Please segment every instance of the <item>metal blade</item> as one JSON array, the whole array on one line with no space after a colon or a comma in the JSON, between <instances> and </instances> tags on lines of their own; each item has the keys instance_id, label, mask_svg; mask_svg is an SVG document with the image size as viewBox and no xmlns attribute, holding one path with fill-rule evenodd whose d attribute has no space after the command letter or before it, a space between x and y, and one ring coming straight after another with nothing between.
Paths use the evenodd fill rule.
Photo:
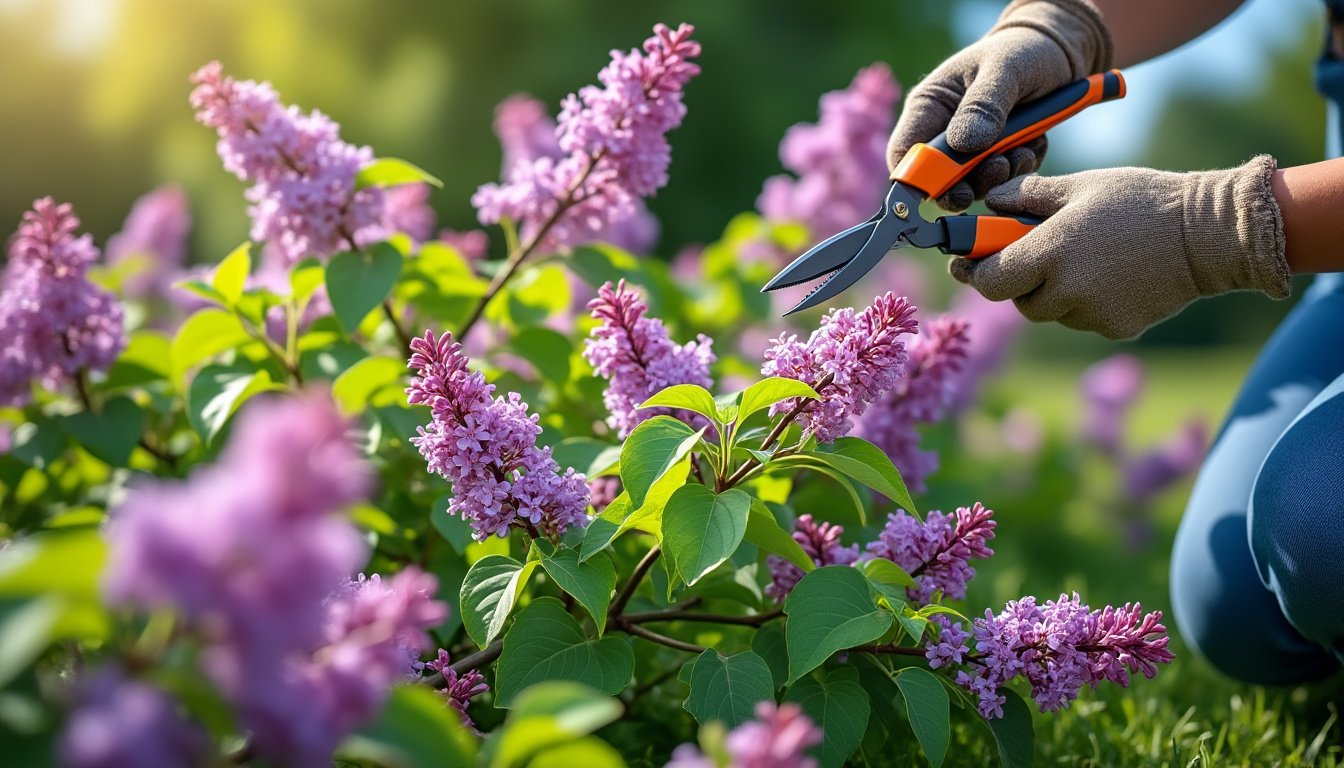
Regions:
<instances>
[{"instance_id":1,"label":"metal blade","mask_svg":"<svg viewBox=\"0 0 1344 768\"><path fill-rule=\"evenodd\" d=\"M910 223L890 215L879 220L874 227L871 235L856 255L836 273L819 285L797 305L787 312L785 316L813 307L832 298L855 283L875 266L897 242Z\"/></svg>"},{"instance_id":2,"label":"metal blade","mask_svg":"<svg viewBox=\"0 0 1344 768\"><path fill-rule=\"evenodd\" d=\"M815 245L792 262L769 281L761 290L766 292L803 283L823 276L840 268L850 261L868 239L881 216L880 212L867 221L844 230Z\"/></svg>"}]
</instances>

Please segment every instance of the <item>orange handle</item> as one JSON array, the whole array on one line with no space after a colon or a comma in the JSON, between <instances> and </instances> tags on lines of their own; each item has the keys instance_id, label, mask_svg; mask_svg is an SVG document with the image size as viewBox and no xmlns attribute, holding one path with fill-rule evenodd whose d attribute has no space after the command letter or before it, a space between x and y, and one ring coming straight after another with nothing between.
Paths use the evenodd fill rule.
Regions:
<instances>
[{"instance_id":1,"label":"orange handle","mask_svg":"<svg viewBox=\"0 0 1344 768\"><path fill-rule=\"evenodd\" d=\"M892 173L891 178L920 190L932 199L941 196L986 158L1024 144L1044 134L1049 129L1091 105L1124 97L1126 88L1124 78L1118 70L1111 70L1075 82L1036 100L1018 105L1009 115L999 139L987 149L979 153L962 153L951 148L944 133L927 143L915 145L904 157Z\"/></svg>"},{"instance_id":2,"label":"orange handle","mask_svg":"<svg viewBox=\"0 0 1344 768\"><path fill-rule=\"evenodd\" d=\"M945 227L947 232L946 245L940 248L946 253L977 259L999 252L1031 231L1041 220L1036 218L986 215L964 215L944 217L939 220Z\"/></svg>"}]
</instances>

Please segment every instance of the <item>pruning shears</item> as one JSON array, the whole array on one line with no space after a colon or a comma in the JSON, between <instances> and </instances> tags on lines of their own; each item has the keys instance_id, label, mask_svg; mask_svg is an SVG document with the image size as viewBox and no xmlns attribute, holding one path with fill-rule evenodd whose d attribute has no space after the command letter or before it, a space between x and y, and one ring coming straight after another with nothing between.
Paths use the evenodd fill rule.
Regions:
<instances>
[{"instance_id":1,"label":"pruning shears","mask_svg":"<svg viewBox=\"0 0 1344 768\"><path fill-rule=\"evenodd\" d=\"M947 254L978 258L993 254L1027 234L1043 220L1031 217L962 214L927 221L919 213L920 202L941 196L989 156L1021 146L1089 106L1124 97L1126 90L1124 78L1116 69L1073 82L1034 101L1019 104L1008 116L999 140L979 154L957 152L948 145L945 132L926 144L917 144L907 153L890 176L893 182L881 210L866 221L835 234L805 252L764 285L763 292L796 285L831 274L785 315L805 310L832 298L866 275L893 247L937 248Z\"/></svg>"}]
</instances>

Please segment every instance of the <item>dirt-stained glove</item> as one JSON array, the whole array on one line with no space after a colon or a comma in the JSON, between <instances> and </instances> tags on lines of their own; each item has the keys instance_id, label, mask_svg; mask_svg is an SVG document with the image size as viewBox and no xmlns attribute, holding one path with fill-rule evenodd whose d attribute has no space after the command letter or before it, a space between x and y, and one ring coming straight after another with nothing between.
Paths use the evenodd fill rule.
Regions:
<instances>
[{"instance_id":1,"label":"dirt-stained glove","mask_svg":"<svg viewBox=\"0 0 1344 768\"><path fill-rule=\"evenodd\" d=\"M1177 174L1140 168L1105 169L1058 177L1024 176L991 190L985 200L997 212L1048 217L1041 225L999 253L977 260L955 258L948 267L954 277L994 301L1012 299L1025 317L1036 322L1057 321L1071 328L1093 331L1112 339L1131 338L1198 298L1236 290L1258 290L1277 300L1289 296L1291 274L1285 259L1282 217L1271 187L1276 161L1262 155L1235 169Z\"/></svg>"},{"instance_id":2,"label":"dirt-stained glove","mask_svg":"<svg viewBox=\"0 0 1344 768\"><path fill-rule=\"evenodd\" d=\"M1112 41L1100 14L1090 0L1015 0L1003 11L997 24L979 41L946 60L908 93L902 113L888 144L888 167L894 169L913 144L927 142L946 130L950 146L956 151L977 153L989 147L1000 134L1008 113L1017 103L1037 98L1073 81L1111 68ZM1003 155L993 155L937 201L946 210L960 211L1007 179L1038 169L1047 145L1043 137Z\"/></svg>"}]
</instances>

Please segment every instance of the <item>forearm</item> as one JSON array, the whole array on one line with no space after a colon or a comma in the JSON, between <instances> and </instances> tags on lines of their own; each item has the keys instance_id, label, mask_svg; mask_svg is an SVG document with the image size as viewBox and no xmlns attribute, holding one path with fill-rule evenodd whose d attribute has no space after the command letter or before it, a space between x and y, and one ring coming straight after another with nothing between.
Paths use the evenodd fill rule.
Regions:
<instances>
[{"instance_id":1,"label":"forearm","mask_svg":"<svg viewBox=\"0 0 1344 768\"><path fill-rule=\"evenodd\" d=\"M1283 218L1286 260L1294 274L1310 274L1326 272L1344 272L1344 157L1307 165L1277 170L1271 182Z\"/></svg>"},{"instance_id":2,"label":"forearm","mask_svg":"<svg viewBox=\"0 0 1344 768\"><path fill-rule=\"evenodd\" d=\"M1174 49L1206 32L1227 17L1242 4L1242 0L1093 0L1104 16L1113 38L1116 67L1127 67L1155 57Z\"/></svg>"}]
</instances>

